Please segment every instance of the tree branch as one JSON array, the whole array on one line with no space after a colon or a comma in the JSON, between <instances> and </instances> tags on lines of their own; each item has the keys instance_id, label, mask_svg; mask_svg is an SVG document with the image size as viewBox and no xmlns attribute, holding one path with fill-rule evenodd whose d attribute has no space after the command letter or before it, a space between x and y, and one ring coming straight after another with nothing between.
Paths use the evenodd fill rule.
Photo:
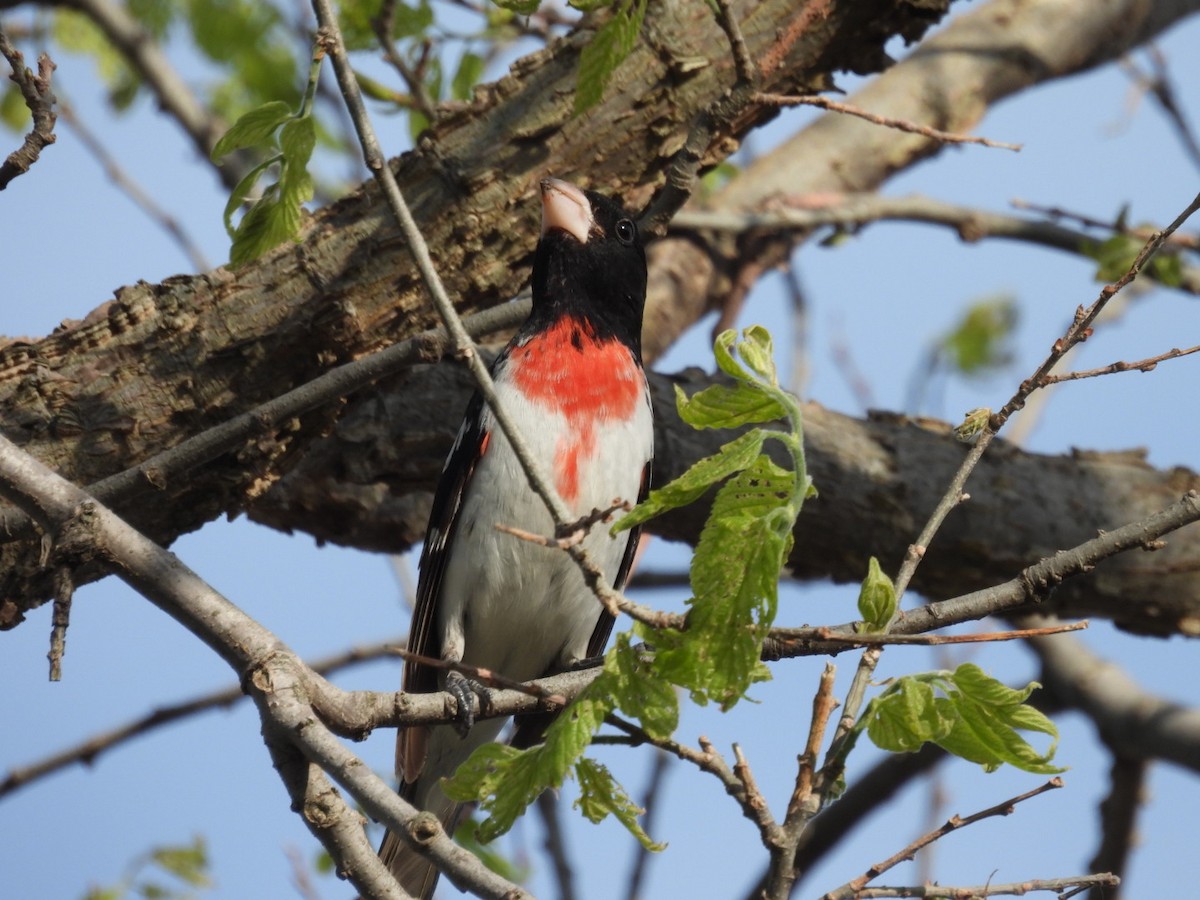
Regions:
<instances>
[{"instance_id":1,"label":"tree branch","mask_svg":"<svg viewBox=\"0 0 1200 900\"><path fill-rule=\"evenodd\" d=\"M53 131L56 120L54 108L57 99L51 89L51 77L56 66L47 54L40 54L38 61L38 74L34 75L25 65L23 55L13 47L5 33L0 30L0 54L7 60L12 71L9 77L17 86L32 116L32 129L26 136L21 147L11 153L0 166L0 190L4 190L13 179L25 173L38 159L42 150L57 140Z\"/></svg>"}]
</instances>

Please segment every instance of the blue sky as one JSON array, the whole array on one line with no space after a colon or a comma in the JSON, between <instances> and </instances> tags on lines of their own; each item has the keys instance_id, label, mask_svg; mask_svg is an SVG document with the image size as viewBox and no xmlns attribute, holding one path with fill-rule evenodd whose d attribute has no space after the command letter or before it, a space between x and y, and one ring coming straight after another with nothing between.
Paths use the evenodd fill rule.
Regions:
<instances>
[{"instance_id":1,"label":"blue sky","mask_svg":"<svg viewBox=\"0 0 1200 900\"><path fill-rule=\"evenodd\" d=\"M254 711L246 704L146 736L103 757L90 769L75 767L0 802L0 866L7 896L73 898L92 884L113 884L130 861L153 845L206 837L220 898L293 896L289 847L311 861L316 845L293 813L262 746ZM998 406L1041 359L1075 308L1098 294L1091 264L1048 250L996 242L968 245L930 226L880 225L831 250L808 245L797 256L811 305L808 398L851 414L861 412L832 359L831 345L846 341L883 409L901 409L910 373L969 300L996 293L1013 293L1021 313L1012 371L984 380L951 381L934 413L951 419L975 406ZM1195 195L1200 179L1163 117L1145 101L1130 111L1128 79L1113 67L1031 91L995 109L978 133L1025 144L1021 154L972 147L951 149L887 184L888 194L925 193L944 200L1002 210L1017 197L1109 218L1128 202L1132 221L1167 222ZM1 637L0 770L23 764L156 706L230 683L230 672L210 651L125 585L112 578L78 591L61 684L46 682L49 607ZM187 258L116 189L62 124L58 143L4 192L5 299L0 304L0 334L42 336L66 317L82 317L122 285L188 271ZM405 632L402 592L388 559L286 536L241 521L213 523L172 548L213 585L308 658ZM1060 717L1067 788L947 839L933 852L932 873L943 885L1080 874L1095 847L1095 809L1107 786L1107 765L1085 720ZM1190 406L1200 387L1197 362L1183 358L1155 370L1069 385L1055 393L1027 446L1041 452L1145 446L1154 465L1199 467L1200 430ZM671 768L654 836L671 846L651 867L646 896L740 897L765 859L756 834L715 782L677 764ZM58 83L142 185L181 221L215 263L227 255L221 187L177 130L142 99L131 115L109 124L96 111L96 82L87 64L62 56ZM739 740L765 794L778 808L786 801L821 660L781 662L755 698L729 715L692 707L682 719L680 740L706 735L722 750ZM1152 775L1131 876L1133 896L1183 896L1193 877L1180 863L1200 799L1200 780L1169 766L1156 766ZM1080 368L1200 342L1200 310L1194 297L1153 289L1082 348ZM804 895L834 887L892 853L926 827L927 790L911 789L812 874ZM1119 660L1146 688L1193 705L1194 647L1186 642L1134 639L1098 623L1084 638L1093 649ZM568 833L583 898L618 897L632 856L632 841L616 826L572 822ZM933 821L991 805L1045 780L1008 769L988 776L961 762L944 770L945 805ZM784 591L781 622L844 621L854 608L854 588L818 585ZM1200 115L1200 22L1192 20L1161 42L1192 122ZM787 367L787 303L778 278L767 278L741 317L771 327ZM1011 683L1035 676L1035 663L1021 648L1001 646L972 650L969 658ZM599 753L638 797L649 761L646 752L606 749ZM704 322L659 365L664 370L709 363ZM346 687L386 689L399 685L399 666L376 663L338 679ZM886 652L879 678L941 665L928 650ZM392 735L381 731L356 749L380 772L390 769ZM687 564L683 549L658 544L645 565L673 571ZM507 846L537 854L542 826L530 816ZM393 155L407 145L404 123L378 116L385 148ZM764 148L806 117L803 112L783 116L755 145ZM350 897L349 887L327 878L317 884L323 897ZM656 591L641 600L677 608L680 596ZM883 883L909 883L918 876L903 866ZM854 664L849 654L838 660L843 692ZM538 870L531 885L550 897L546 872ZM853 767L859 771L874 755L865 748Z\"/></svg>"}]
</instances>

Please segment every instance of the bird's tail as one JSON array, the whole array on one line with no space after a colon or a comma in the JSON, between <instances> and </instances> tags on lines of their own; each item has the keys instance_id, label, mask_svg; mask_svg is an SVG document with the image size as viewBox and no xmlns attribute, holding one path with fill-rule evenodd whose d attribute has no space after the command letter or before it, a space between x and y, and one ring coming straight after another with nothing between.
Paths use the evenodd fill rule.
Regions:
<instances>
[{"instance_id":1,"label":"bird's tail","mask_svg":"<svg viewBox=\"0 0 1200 900\"><path fill-rule=\"evenodd\" d=\"M407 763L417 770L416 777L410 781L401 774L400 796L416 808L434 813L448 834L453 833L463 806L448 798L441 788L441 779L454 773L477 747L495 741L505 722L502 718L476 722L466 737L460 737L452 726L444 725L433 726L424 734L416 734L419 752L409 750L398 769L403 772ZM399 835L388 831L380 848L379 855L405 891L421 900L427 900L432 896L439 874L437 868L423 856L409 846ZM407 747L408 733L401 733L399 747Z\"/></svg>"},{"instance_id":2,"label":"bird's tail","mask_svg":"<svg viewBox=\"0 0 1200 900\"><path fill-rule=\"evenodd\" d=\"M406 893L420 900L429 900L433 895L440 873L431 861L411 848L395 832L389 831L385 834L378 854ZM424 807L437 816L447 833L453 834L462 806L450 800L438 789L434 789L425 800ZM418 783L402 786L401 793L408 801L417 806L416 789Z\"/></svg>"}]
</instances>

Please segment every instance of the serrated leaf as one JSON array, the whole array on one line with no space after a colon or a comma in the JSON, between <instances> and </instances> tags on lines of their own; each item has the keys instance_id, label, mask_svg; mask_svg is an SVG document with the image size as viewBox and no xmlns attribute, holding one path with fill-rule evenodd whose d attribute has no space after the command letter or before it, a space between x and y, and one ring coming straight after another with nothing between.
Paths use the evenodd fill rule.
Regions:
<instances>
[{"instance_id":1,"label":"serrated leaf","mask_svg":"<svg viewBox=\"0 0 1200 900\"><path fill-rule=\"evenodd\" d=\"M974 663L965 663L958 666L950 676L955 687L972 700L997 708L1020 705L1025 702L1040 685L1036 682L1032 682L1023 689L1011 688L989 675Z\"/></svg>"},{"instance_id":2,"label":"serrated leaf","mask_svg":"<svg viewBox=\"0 0 1200 900\"><path fill-rule=\"evenodd\" d=\"M634 803L604 765L582 758L576 765L576 777L579 783L581 792L574 805L593 823L598 823L611 814L618 819L646 850L656 852L663 850L666 845L654 842L646 833L636 819L645 812Z\"/></svg>"},{"instance_id":3,"label":"serrated leaf","mask_svg":"<svg viewBox=\"0 0 1200 900\"><path fill-rule=\"evenodd\" d=\"M637 720L643 729L654 738L665 739L673 733L678 724L679 715L678 698L672 685L652 671L651 667L644 663L636 649L631 646L629 633L618 634L614 647L606 658L605 669L612 673L611 694L616 706L631 717Z\"/></svg>"},{"instance_id":4,"label":"serrated leaf","mask_svg":"<svg viewBox=\"0 0 1200 900\"><path fill-rule=\"evenodd\" d=\"M786 417L787 412L775 397L755 384L742 382L731 385L715 384L687 397L679 386L675 385L677 408L680 418L696 429L713 428L732 428L747 424L775 421Z\"/></svg>"},{"instance_id":5,"label":"serrated leaf","mask_svg":"<svg viewBox=\"0 0 1200 900\"><path fill-rule=\"evenodd\" d=\"M691 571L692 596L686 629L676 647L658 650L658 663L671 679L691 689L693 697L716 701L724 710L733 707L752 684L770 677L759 659L762 640L777 610L777 581L782 564L791 547L790 523L794 520L788 511L795 476L762 455L748 468L726 483L717 493L709 519L698 541Z\"/></svg>"},{"instance_id":6,"label":"serrated leaf","mask_svg":"<svg viewBox=\"0 0 1200 900\"><path fill-rule=\"evenodd\" d=\"M618 0L612 16L593 36L581 53L578 73L574 108L577 115L593 107L600 101L612 75L633 49L642 25L648 0Z\"/></svg>"},{"instance_id":7,"label":"serrated leaf","mask_svg":"<svg viewBox=\"0 0 1200 900\"><path fill-rule=\"evenodd\" d=\"M766 382L772 386L777 386L778 380L773 355L773 343L769 331L759 324L743 329L743 339L738 346L738 353L749 367Z\"/></svg>"},{"instance_id":8,"label":"serrated leaf","mask_svg":"<svg viewBox=\"0 0 1200 900\"><path fill-rule=\"evenodd\" d=\"M300 208L293 203L282 201L277 190L270 190L249 209L238 226L231 250L230 264L235 268L250 262L294 236L298 230L300 222Z\"/></svg>"},{"instance_id":9,"label":"serrated leaf","mask_svg":"<svg viewBox=\"0 0 1200 900\"><path fill-rule=\"evenodd\" d=\"M302 170L306 168L315 147L316 139L314 121L310 115L288 120L280 130L279 141L280 149L290 169Z\"/></svg>"},{"instance_id":10,"label":"serrated leaf","mask_svg":"<svg viewBox=\"0 0 1200 900\"><path fill-rule=\"evenodd\" d=\"M715 453L696 462L683 474L663 487L652 490L644 501L628 514L615 523L611 530L614 535L672 509L687 505L700 497L711 487L752 464L760 452L765 436L761 429L754 429L725 444Z\"/></svg>"},{"instance_id":11,"label":"serrated leaf","mask_svg":"<svg viewBox=\"0 0 1200 900\"><path fill-rule=\"evenodd\" d=\"M740 382L746 382L753 383L753 379L737 359L733 356L732 349L737 337L736 330L728 329L719 334L714 342L714 357L719 369Z\"/></svg>"},{"instance_id":12,"label":"serrated leaf","mask_svg":"<svg viewBox=\"0 0 1200 900\"><path fill-rule=\"evenodd\" d=\"M239 149L252 148L261 148L274 149L275 143L274 137L277 129L294 114L287 102L276 100L265 104L242 115L226 133L216 143L210 155L215 163L226 155Z\"/></svg>"},{"instance_id":13,"label":"serrated leaf","mask_svg":"<svg viewBox=\"0 0 1200 900\"><path fill-rule=\"evenodd\" d=\"M862 583L858 600L858 609L868 630L876 632L884 630L890 623L896 611L897 601L895 588L890 578L883 573L876 558L872 556L869 561L868 572Z\"/></svg>"},{"instance_id":14,"label":"serrated leaf","mask_svg":"<svg viewBox=\"0 0 1200 900\"><path fill-rule=\"evenodd\" d=\"M879 748L893 752L915 752L925 743L931 741L940 742L954 728L954 718L946 715L947 709L938 703L933 689L928 683L911 678L902 678L885 693L871 702L867 712L867 734Z\"/></svg>"}]
</instances>

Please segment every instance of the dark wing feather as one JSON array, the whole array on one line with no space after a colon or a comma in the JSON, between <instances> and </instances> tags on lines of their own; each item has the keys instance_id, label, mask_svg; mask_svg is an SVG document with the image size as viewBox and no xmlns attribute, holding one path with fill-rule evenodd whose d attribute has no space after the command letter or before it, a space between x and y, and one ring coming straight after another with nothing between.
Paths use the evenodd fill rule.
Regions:
<instances>
[{"instance_id":1,"label":"dark wing feather","mask_svg":"<svg viewBox=\"0 0 1200 900\"><path fill-rule=\"evenodd\" d=\"M612 587L618 591L623 590L635 560L640 539L640 526L629 530L629 538ZM615 619L606 609L602 611L588 645L587 658L593 658L602 655L609 638ZM638 499L639 504L644 501L649 493L653 460L649 459L644 467Z\"/></svg>"},{"instance_id":2,"label":"dark wing feather","mask_svg":"<svg viewBox=\"0 0 1200 900\"><path fill-rule=\"evenodd\" d=\"M438 599L462 504L476 466L485 451L489 433L483 425L484 399L477 392L470 402L454 445L448 457L436 490L419 567L420 574L415 605L408 642L408 651L440 660L442 650L436 626ZM411 800L416 780L424 766L429 726L418 725L399 728L397 733L396 770L401 777L401 793ZM440 690L437 669L408 658L405 663L403 687L406 692L427 693Z\"/></svg>"},{"instance_id":3,"label":"dark wing feather","mask_svg":"<svg viewBox=\"0 0 1200 900\"><path fill-rule=\"evenodd\" d=\"M486 444L489 433L483 428L483 397L476 392L468 405L463 423L445 465L435 493L425 541L419 564L419 578L416 601L408 642L408 651L428 657L441 658L440 638L435 629L438 597L458 521L458 516L468 485ZM439 690L436 669L408 659L405 664L404 691L419 693Z\"/></svg>"}]
</instances>

